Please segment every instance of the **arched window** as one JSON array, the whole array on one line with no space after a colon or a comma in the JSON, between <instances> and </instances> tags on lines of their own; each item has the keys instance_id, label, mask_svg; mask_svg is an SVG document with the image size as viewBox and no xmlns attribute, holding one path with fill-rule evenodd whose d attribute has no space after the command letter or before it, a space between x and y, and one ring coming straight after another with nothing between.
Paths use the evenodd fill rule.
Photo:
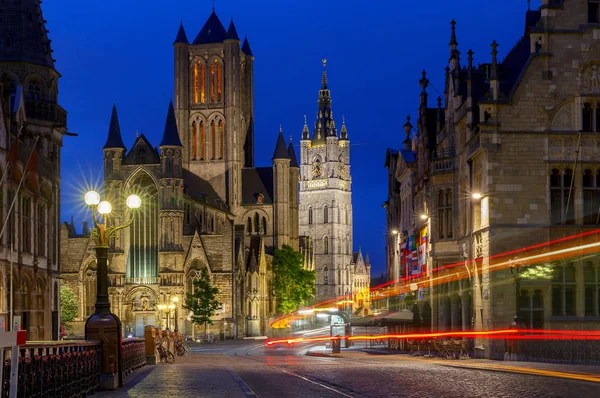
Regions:
<instances>
[{"instance_id":1,"label":"arched window","mask_svg":"<svg viewBox=\"0 0 600 398\"><path fill-rule=\"evenodd\" d=\"M323 239L323 246L324 248L323 253L325 254L329 254L329 241L328 236L325 236Z\"/></svg>"},{"instance_id":2,"label":"arched window","mask_svg":"<svg viewBox=\"0 0 600 398\"><path fill-rule=\"evenodd\" d=\"M329 221L328 206L326 205L325 204L323 212L324 216L324 223L328 223Z\"/></svg>"},{"instance_id":3,"label":"arched window","mask_svg":"<svg viewBox=\"0 0 600 398\"><path fill-rule=\"evenodd\" d=\"M197 123L195 120L192 125L192 151L191 156L192 154L192 159L195 160L197 155L198 131L197 133L198 128Z\"/></svg>"},{"instance_id":4,"label":"arched window","mask_svg":"<svg viewBox=\"0 0 600 398\"><path fill-rule=\"evenodd\" d=\"M551 213L551 224L574 224L574 219L575 186L573 183L573 171L570 169L566 169L563 174L559 169L553 169L550 178L550 191Z\"/></svg>"},{"instance_id":5,"label":"arched window","mask_svg":"<svg viewBox=\"0 0 600 398\"><path fill-rule=\"evenodd\" d=\"M216 124L214 120L211 123L211 145L212 153L211 153L213 161L216 157Z\"/></svg>"},{"instance_id":6,"label":"arched window","mask_svg":"<svg viewBox=\"0 0 600 398\"><path fill-rule=\"evenodd\" d=\"M263 235L266 235L267 233L267 221L265 217L262 217L262 231Z\"/></svg>"},{"instance_id":7,"label":"arched window","mask_svg":"<svg viewBox=\"0 0 600 398\"><path fill-rule=\"evenodd\" d=\"M255 213L254 218L254 225L255 231L253 231L257 234L259 233L260 225L260 219L258 213Z\"/></svg>"},{"instance_id":8,"label":"arched window","mask_svg":"<svg viewBox=\"0 0 600 398\"><path fill-rule=\"evenodd\" d=\"M250 234L252 233L252 221L251 217L248 217L247 221L247 225L246 230L247 228L247 233Z\"/></svg>"},{"instance_id":9,"label":"arched window","mask_svg":"<svg viewBox=\"0 0 600 398\"><path fill-rule=\"evenodd\" d=\"M194 63L194 102L197 103L199 102L199 83L198 79L199 75L199 70L198 72L199 66L197 62L195 65Z\"/></svg>"},{"instance_id":10,"label":"arched window","mask_svg":"<svg viewBox=\"0 0 600 398\"><path fill-rule=\"evenodd\" d=\"M194 67L194 103L205 103L205 71L206 67L203 63L199 61Z\"/></svg>"},{"instance_id":11,"label":"arched window","mask_svg":"<svg viewBox=\"0 0 600 398\"><path fill-rule=\"evenodd\" d=\"M323 277L324 285L327 285L328 283L328 268L326 267L324 267L323 272Z\"/></svg>"},{"instance_id":12,"label":"arched window","mask_svg":"<svg viewBox=\"0 0 600 398\"><path fill-rule=\"evenodd\" d=\"M219 159L223 159L224 157L224 125L223 120L219 120L218 124L219 144Z\"/></svg>"},{"instance_id":13,"label":"arched window","mask_svg":"<svg viewBox=\"0 0 600 398\"><path fill-rule=\"evenodd\" d=\"M39 80L33 79L29 82L28 86L28 90L27 97L32 99L37 100L41 99L41 87L42 85Z\"/></svg>"},{"instance_id":14,"label":"arched window","mask_svg":"<svg viewBox=\"0 0 600 398\"><path fill-rule=\"evenodd\" d=\"M217 101L219 101L219 103L222 99L222 66L219 62L217 65Z\"/></svg>"},{"instance_id":15,"label":"arched window","mask_svg":"<svg viewBox=\"0 0 600 398\"><path fill-rule=\"evenodd\" d=\"M313 224L313 211L312 207L309 207L308 214L308 224Z\"/></svg>"},{"instance_id":16,"label":"arched window","mask_svg":"<svg viewBox=\"0 0 600 398\"><path fill-rule=\"evenodd\" d=\"M205 126L203 122L203 121L200 121L199 127L200 145L200 159L203 160L206 158L206 147Z\"/></svg>"},{"instance_id":17,"label":"arched window","mask_svg":"<svg viewBox=\"0 0 600 398\"><path fill-rule=\"evenodd\" d=\"M584 223L585 224L598 224L599 218L598 212L600 207L600 185L598 185L600 174L595 175L591 169L586 169L584 172L582 184L583 192Z\"/></svg>"},{"instance_id":18,"label":"arched window","mask_svg":"<svg viewBox=\"0 0 600 398\"><path fill-rule=\"evenodd\" d=\"M594 131L592 130L593 122L593 108L592 104L588 102L589 103L585 103L582 112L582 127L583 131L588 132Z\"/></svg>"}]
</instances>

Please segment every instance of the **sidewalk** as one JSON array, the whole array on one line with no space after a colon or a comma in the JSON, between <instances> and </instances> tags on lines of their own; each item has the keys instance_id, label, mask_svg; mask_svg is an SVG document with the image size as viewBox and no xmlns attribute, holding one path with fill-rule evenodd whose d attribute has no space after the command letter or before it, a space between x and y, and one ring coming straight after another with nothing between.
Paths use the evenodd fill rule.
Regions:
<instances>
[{"instance_id":1,"label":"sidewalk","mask_svg":"<svg viewBox=\"0 0 600 398\"><path fill-rule=\"evenodd\" d=\"M556 377L588 381L600 383L600 365L576 365L556 363L517 361L498 361L485 359L451 360L436 358L415 357L405 353L397 351L381 349L357 348L350 348L348 349L342 349L340 354L332 354L330 349L319 349L307 351L305 355L314 356L339 357L357 357L371 355L377 355L393 357L398 357L402 360L412 360L433 363L441 366L458 367L482 370L516 373L520 373L544 376L549 377Z\"/></svg>"}]
</instances>

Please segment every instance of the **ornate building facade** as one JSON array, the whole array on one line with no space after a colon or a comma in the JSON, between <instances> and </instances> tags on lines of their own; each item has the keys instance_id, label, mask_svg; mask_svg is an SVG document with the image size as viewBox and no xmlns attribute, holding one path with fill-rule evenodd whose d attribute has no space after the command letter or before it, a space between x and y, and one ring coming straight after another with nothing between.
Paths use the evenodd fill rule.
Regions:
<instances>
[{"instance_id":1,"label":"ornate building facade","mask_svg":"<svg viewBox=\"0 0 600 398\"><path fill-rule=\"evenodd\" d=\"M423 73L417 132L413 146L402 151L388 150L386 165L389 177L388 228L401 234L399 238L388 238L388 278L402 284L412 284L425 293L420 298L432 304L432 330L487 330L505 328L516 318L518 322L529 328L561 329L565 328L598 329L600 259L577 249L568 256L551 256L566 241L576 249L586 238L577 236L598 228L599 203L597 193L600 171L596 96L600 89L600 47L597 39L600 17L597 1L542 1L540 9L526 11L523 36L500 62L498 58L498 43L492 41L490 61L476 66L472 50L467 51L466 65L461 64L454 20L450 38L450 61L446 69L444 99L439 98L437 108L427 108L428 79ZM405 266L406 238L424 228L428 231L422 272L413 274ZM475 340L476 354L490 358L503 358L505 342L479 338ZM401 205L405 186L414 201L407 208ZM535 248L544 246L543 261L533 259ZM448 274L463 275L449 282ZM405 237L402 228L409 226Z\"/></svg>"},{"instance_id":2,"label":"ornate building facade","mask_svg":"<svg viewBox=\"0 0 600 398\"><path fill-rule=\"evenodd\" d=\"M59 74L55 67L39 0L21 0L2 5L2 23L0 27L0 162L0 222L2 229L0 240L0 313L5 329L11 327L10 320L14 316L14 324L26 331L28 340L45 340L58 339L59 323L59 285L58 276L59 254L60 153L64 134L68 134L66 126L66 111L57 103Z\"/></svg>"},{"instance_id":3,"label":"ornate building facade","mask_svg":"<svg viewBox=\"0 0 600 398\"><path fill-rule=\"evenodd\" d=\"M157 150L144 135L139 136L129 151L123 145L115 106L112 113L107 141L104 147L104 194L119 205L131 193L138 193L144 202L134 222L129 228L120 232L110 244L109 259L110 297L113 310L123 321L125 334L142 335L144 325L170 322L170 326L188 335L195 333L181 305L203 267L208 270L223 306L215 317L216 328L229 336L266 335L268 318L276 312L268 266L272 249L288 244L298 251L298 168L293 147L285 144L281 130L276 143L272 166L254 167L253 88L253 54L246 38L241 46L233 20L226 31L214 11L191 44L181 24L174 43L175 77L175 103L170 105L162 138ZM95 297L95 263L92 240L87 235L76 235L73 226L65 225L62 234L62 277L77 293L83 303L80 314L81 325L92 310ZM112 222L122 223L128 216L124 207L117 205L113 209ZM159 312L158 304L172 304L177 308L173 311Z\"/></svg>"},{"instance_id":4,"label":"ornate building facade","mask_svg":"<svg viewBox=\"0 0 600 398\"><path fill-rule=\"evenodd\" d=\"M306 120L304 126L300 143L300 180L299 232L301 237L308 237L312 245L312 252L314 260L313 268L316 272L316 302L343 296L357 297L357 293L353 289L355 276L360 271L360 280L364 279L367 268L363 267L357 270L353 258L352 215L350 157L350 143L346 126L344 121L339 136L334 121L331 105L331 93L328 86L324 59L321 86L319 93L317 116L313 133L311 137ZM360 306L355 302L354 310ZM368 289L370 282L364 286Z\"/></svg>"}]
</instances>

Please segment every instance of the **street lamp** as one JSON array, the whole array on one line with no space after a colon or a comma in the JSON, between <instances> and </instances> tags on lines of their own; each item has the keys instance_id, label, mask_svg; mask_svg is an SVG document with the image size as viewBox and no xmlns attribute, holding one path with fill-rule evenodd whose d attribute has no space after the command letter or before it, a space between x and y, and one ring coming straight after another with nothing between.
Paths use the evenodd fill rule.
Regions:
<instances>
[{"instance_id":1,"label":"street lamp","mask_svg":"<svg viewBox=\"0 0 600 398\"><path fill-rule=\"evenodd\" d=\"M95 313L88 318L85 325L85 340L98 340L102 342L101 359L101 374L100 385L106 389L114 389L122 384L122 379L118 376L120 372L120 356L122 333L122 324L117 315L111 313L110 303L108 295L108 271L107 256L109 247L108 243L110 238L118 231L129 226L134 220L135 212L141 205L141 199L136 195L131 195L126 199L126 204L131 211L130 218L125 224L118 226L107 226L106 221L112 210L112 204L106 200L102 201L99 193L95 191L88 191L84 197L85 203L91 208L94 225L91 233L96 245L97 275L97 288L95 308ZM95 212L100 214L103 220L99 222Z\"/></svg>"}]
</instances>

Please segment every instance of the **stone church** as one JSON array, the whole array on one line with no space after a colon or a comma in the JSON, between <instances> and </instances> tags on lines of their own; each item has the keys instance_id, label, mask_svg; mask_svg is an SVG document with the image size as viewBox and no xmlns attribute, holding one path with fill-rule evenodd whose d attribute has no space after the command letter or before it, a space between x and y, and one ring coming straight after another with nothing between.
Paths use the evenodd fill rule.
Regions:
<instances>
[{"instance_id":1,"label":"stone church","mask_svg":"<svg viewBox=\"0 0 600 398\"><path fill-rule=\"evenodd\" d=\"M0 322L5 330L11 330L11 323L26 331L28 340L58 340L59 324L59 221L61 148L64 137L70 135L67 130L67 113L58 103L58 81L61 76L56 68L39 0L20 0L2 3L0 11L0 224L3 229L0 239Z\"/></svg>"},{"instance_id":2,"label":"stone church","mask_svg":"<svg viewBox=\"0 0 600 398\"><path fill-rule=\"evenodd\" d=\"M273 249L287 243L298 251L298 166L293 146L285 144L281 130L275 143L272 165L257 168L254 163L254 90L253 69L254 57L247 39L241 43L233 21L226 30L214 10L196 37L190 43L182 23L173 44L175 69L174 94L175 102L169 105L162 138L157 149L142 133L128 150L123 143L116 110L113 106L104 153L104 175L103 194L114 204L110 222L123 223L129 216L124 204L125 198L133 192L141 196L143 203L130 227L121 231L110 243L109 260L109 292L112 309L122 320L125 335L141 336L145 324L162 324L190 336L195 333L182 304L195 279L206 267L214 284L220 290L219 298L223 305L214 318L213 332L224 332L227 337L242 337L248 335L265 335L269 317L276 313L268 267ZM86 229L79 235L72 224L65 224L61 232L61 274L64 284L73 288L81 301L79 327L94 310L96 279L94 243ZM158 311L159 304L174 304L175 310Z\"/></svg>"},{"instance_id":3,"label":"stone church","mask_svg":"<svg viewBox=\"0 0 600 398\"><path fill-rule=\"evenodd\" d=\"M316 302L339 298L345 310L350 310L347 301L353 300L352 312L368 310L370 301L370 264L367 256L364 262L361 252L353 253L351 184L350 161L350 143L344 119L339 136L335 125L331 104L331 92L327 85L326 60L324 59L317 114L312 137L305 119L300 144L300 183L299 232L302 237L310 237L316 274Z\"/></svg>"}]
</instances>

